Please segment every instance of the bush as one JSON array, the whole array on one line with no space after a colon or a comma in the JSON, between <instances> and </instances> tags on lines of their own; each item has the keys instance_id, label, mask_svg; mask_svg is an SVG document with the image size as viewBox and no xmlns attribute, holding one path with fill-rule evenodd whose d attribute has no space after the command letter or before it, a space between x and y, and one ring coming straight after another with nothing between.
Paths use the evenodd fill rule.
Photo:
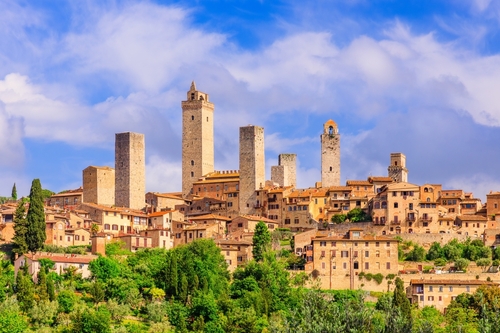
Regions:
<instances>
[{"instance_id":1,"label":"bush","mask_svg":"<svg viewBox=\"0 0 500 333\"><path fill-rule=\"evenodd\" d=\"M380 273L376 273L378 274L373 275L373 279L378 283L376 284L381 284L384 278L384 276Z\"/></svg>"},{"instance_id":2,"label":"bush","mask_svg":"<svg viewBox=\"0 0 500 333\"><path fill-rule=\"evenodd\" d=\"M445 266L447 262L446 261L444 258L439 258L435 260L434 263L435 266L441 267Z\"/></svg>"}]
</instances>

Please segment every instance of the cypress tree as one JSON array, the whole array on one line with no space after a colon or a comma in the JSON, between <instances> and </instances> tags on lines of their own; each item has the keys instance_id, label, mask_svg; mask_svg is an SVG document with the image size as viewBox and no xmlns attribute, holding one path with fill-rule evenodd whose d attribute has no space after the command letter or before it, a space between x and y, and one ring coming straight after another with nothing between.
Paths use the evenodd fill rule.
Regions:
<instances>
[{"instance_id":1,"label":"cypress tree","mask_svg":"<svg viewBox=\"0 0 500 333\"><path fill-rule=\"evenodd\" d=\"M26 241L30 252L34 253L42 248L46 240L45 223L45 217L41 183L39 179L34 179L30 191L30 203L26 219L27 219L27 226Z\"/></svg>"},{"instance_id":2,"label":"cypress tree","mask_svg":"<svg viewBox=\"0 0 500 333\"><path fill-rule=\"evenodd\" d=\"M22 199L18 204L15 212L14 219L14 231L15 233L13 239L13 253L23 254L28 252L28 248L26 239L27 229L27 222L26 215L25 204Z\"/></svg>"},{"instance_id":3,"label":"cypress tree","mask_svg":"<svg viewBox=\"0 0 500 333\"><path fill-rule=\"evenodd\" d=\"M23 266L23 269L18 271L18 275L16 279L17 299L19 302L20 307L25 313L34 306L34 285L30 275Z\"/></svg>"},{"instance_id":4,"label":"cypress tree","mask_svg":"<svg viewBox=\"0 0 500 333\"><path fill-rule=\"evenodd\" d=\"M395 281L395 288L393 298L393 307L398 308L403 318L406 319L411 328L412 317L411 316L411 308L409 300L406 295L404 288L404 284L403 280L398 277Z\"/></svg>"},{"instance_id":5,"label":"cypress tree","mask_svg":"<svg viewBox=\"0 0 500 333\"><path fill-rule=\"evenodd\" d=\"M262 221L259 221L256 226L255 231L253 238L253 248L252 252L253 256L256 261L261 261L263 258L263 254L268 250L271 243L271 237L266 224Z\"/></svg>"},{"instance_id":6,"label":"cypress tree","mask_svg":"<svg viewBox=\"0 0 500 333\"><path fill-rule=\"evenodd\" d=\"M17 200L17 193L16 184L14 183L12 190L12 192L11 197L15 200Z\"/></svg>"},{"instance_id":7,"label":"cypress tree","mask_svg":"<svg viewBox=\"0 0 500 333\"><path fill-rule=\"evenodd\" d=\"M47 291L49 299L51 302L55 300L56 299L55 292L55 288L53 279L48 276L47 281Z\"/></svg>"},{"instance_id":8,"label":"cypress tree","mask_svg":"<svg viewBox=\"0 0 500 333\"><path fill-rule=\"evenodd\" d=\"M47 282L47 276L44 267L41 267L39 272L38 275L38 288L37 286L39 300L42 301L48 300L49 298Z\"/></svg>"}]
</instances>

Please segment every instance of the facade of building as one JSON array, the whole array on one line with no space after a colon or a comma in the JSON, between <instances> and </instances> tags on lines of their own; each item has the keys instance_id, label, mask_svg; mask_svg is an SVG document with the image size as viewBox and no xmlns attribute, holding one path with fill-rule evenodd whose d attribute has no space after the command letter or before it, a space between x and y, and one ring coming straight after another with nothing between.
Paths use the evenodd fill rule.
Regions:
<instances>
[{"instance_id":1,"label":"facade of building","mask_svg":"<svg viewBox=\"0 0 500 333\"><path fill-rule=\"evenodd\" d=\"M396 182L408 182L408 171L406 167L406 156L401 153L391 153L390 160L390 164L388 168L388 177L392 178Z\"/></svg>"},{"instance_id":2,"label":"facade of building","mask_svg":"<svg viewBox=\"0 0 500 333\"><path fill-rule=\"evenodd\" d=\"M115 205L115 169L106 166L102 167L94 166L89 166L83 170L83 193L82 202L104 205Z\"/></svg>"},{"instance_id":3,"label":"facade of building","mask_svg":"<svg viewBox=\"0 0 500 333\"><path fill-rule=\"evenodd\" d=\"M214 142L213 129L214 105L209 100L209 95L197 90L194 80L187 94L187 100L181 102L182 108L182 193L184 198L190 194L193 187L193 183L203 176L213 172L214 170Z\"/></svg>"},{"instance_id":4,"label":"facade of building","mask_svg":"<svg viewBox=\"0 0 500 333\"><path fill-rule=\"evenodd\" d=\"M415 279L410 281L410 285L407 289L407 296L412 304L418 304L419 309L425 306L432 306L442 312L444 312L451 302L453 300L459 295L463 293L472 294L482 285L499 285L492 282L476 280L456 280L438 279L434 280L428 279Z\"/></svg>"},{"instance_id":5,"label":"facade of building","mask_svg":"<svg viewBox=\"0 0 500 333\"><path fill-rule=\"evenodd\" d=\"M75 209L82 201L82 197L83 191L82 187L77 189L64 191L60 193L52 195L48 200L48 206L56 206L65 209Z\"/></svg>"}]
</instances>

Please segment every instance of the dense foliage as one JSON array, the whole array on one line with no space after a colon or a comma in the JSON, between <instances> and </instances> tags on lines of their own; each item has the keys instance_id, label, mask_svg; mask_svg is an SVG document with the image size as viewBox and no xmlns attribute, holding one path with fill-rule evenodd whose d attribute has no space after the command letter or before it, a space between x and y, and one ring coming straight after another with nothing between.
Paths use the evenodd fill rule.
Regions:
<instances>
[{"instance_id":1,"label":"dense foliage","mask_svg":"<svg viewBox=\"0 0 500 333\"><path fill-rule=\"evenodd\" d=\"M50 259L39 262L42 268L35 283L25 267L14 277L12 264L5 260L0 261L0 332L24 332L28 329L34 332L233 332L360 332L498 332L500 293L499 287L483 286L473 295L459 295L445 315L432 308L417 309L410 306L400 279L396 277L394 293L380 293L376 305L365 301L366 293L360 290L330 291L303 288L307 279L314 286L313 278L303 273L291 273L286 269L289 259L281 252L264 251L260 261L251 261L235 270L232 275L228 272L226 262L213 241L199 240L170 250L150 249L124 254L116 248L116 244L108 245L110 255L93 260L90 265L92 276L84 280L77 270L68 268L60 276L53 270L54 264Z\"/></svg>"},{"instance_id":2,"label":"dense foliage","mask_svg":"<svg viewBox=\"0 0 500 333\"><path fill-rule=\"evenodd\" d=\"M33 179L29 197L30 202L26 218L27 224L27 228L25 237L28 250L29 251L34 253L42 248L46 240L44 203L44 199L42 195L42 187L39 179Z\"/></svg>"}]
</instances>

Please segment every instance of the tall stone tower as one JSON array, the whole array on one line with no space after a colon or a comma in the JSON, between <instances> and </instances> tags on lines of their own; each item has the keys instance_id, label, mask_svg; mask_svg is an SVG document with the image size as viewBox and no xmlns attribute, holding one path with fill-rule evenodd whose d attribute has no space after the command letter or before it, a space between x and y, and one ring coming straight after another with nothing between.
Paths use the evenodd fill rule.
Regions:
<instances>
[{"instance_id":1,"label":"tall stone tower","mask_svg":"<svg viewBox=\"0 0 500 333\"><path fill-rule=\"evenodd\" d=\"M324 125L324 132L320 135L321 143L321 175L322 187L340 186L340 135L338 132L338 125L332 120L328 120Z\"/></svg>"},{"instance_id":2,"label":"tall stone tower","mask_svg":"<svg viewBox=\"0 0 500 333\"><path fill-rule=\"evenodd\" d=\"M110 206L115 204L115 170L110 167L89 166L83 170L83 193L82 202L87 203L92 203L102 205L108 205Z\"/></svg>"},{"instance_id":3,"label":"tall stone tower","mask_svg":"<svg viewBox=\"0 0 500 333\"><path fill-rule=\"evenodd\" d=\"M196 86L193 80L190 90L187 93L187 100L182 102L183 123L182 142L182 191L184 198L191 192L193 183L203 176L214 171L214 156L213 121L214 105L209 102L209 95L196 90Z\"/></svg>"},{"instance_id":4,"label":"tall stone tower","mask_svg":"<svg viewBox=\"0 0 500 333\"><path fill-rule=\"evenodd\" d=\"M278 157L278 166L271 166L271 179L274 183L278 183L281 186L296 186L296 154L280 154Z\"/></svg>"},{"instance_id":5,"label":"tall stone tower","mask_svg":"<svg viewBox=\"0 0 500 333\"><path fill-rule=\"evenodd\" d=\"M390 165L388 168L388 176L392 178L396 182L408 182L408 170L406 167L406 156L401 153L391 153L390 158Z\"/></svg>"},{"instance_id":6,"label":"tall stone tower","mask_svg":"<svg viewBox=\"0 0 500 333\"><path fill-rule=\"evenodd\" d=\"M115 137L115 205L118 207L126 207L134 209L142 209L145 205L145 142L143 134L128 132L123 133L117 133Z\"/></svg>"},{"instance_id":7,"label":"tall stone tower","mask_svg":"<svg viewBox=\"0 0 500 333\"><path fill-rule=\"evenodd\" d=\"M256 202L256 190L265 185L265 164L264 141L264 128L257 126L250 126L240 127L239 165L240 170L239 193L239 200L240 212L243 214L254 214Z\"/></svg>"}]
</instances>

